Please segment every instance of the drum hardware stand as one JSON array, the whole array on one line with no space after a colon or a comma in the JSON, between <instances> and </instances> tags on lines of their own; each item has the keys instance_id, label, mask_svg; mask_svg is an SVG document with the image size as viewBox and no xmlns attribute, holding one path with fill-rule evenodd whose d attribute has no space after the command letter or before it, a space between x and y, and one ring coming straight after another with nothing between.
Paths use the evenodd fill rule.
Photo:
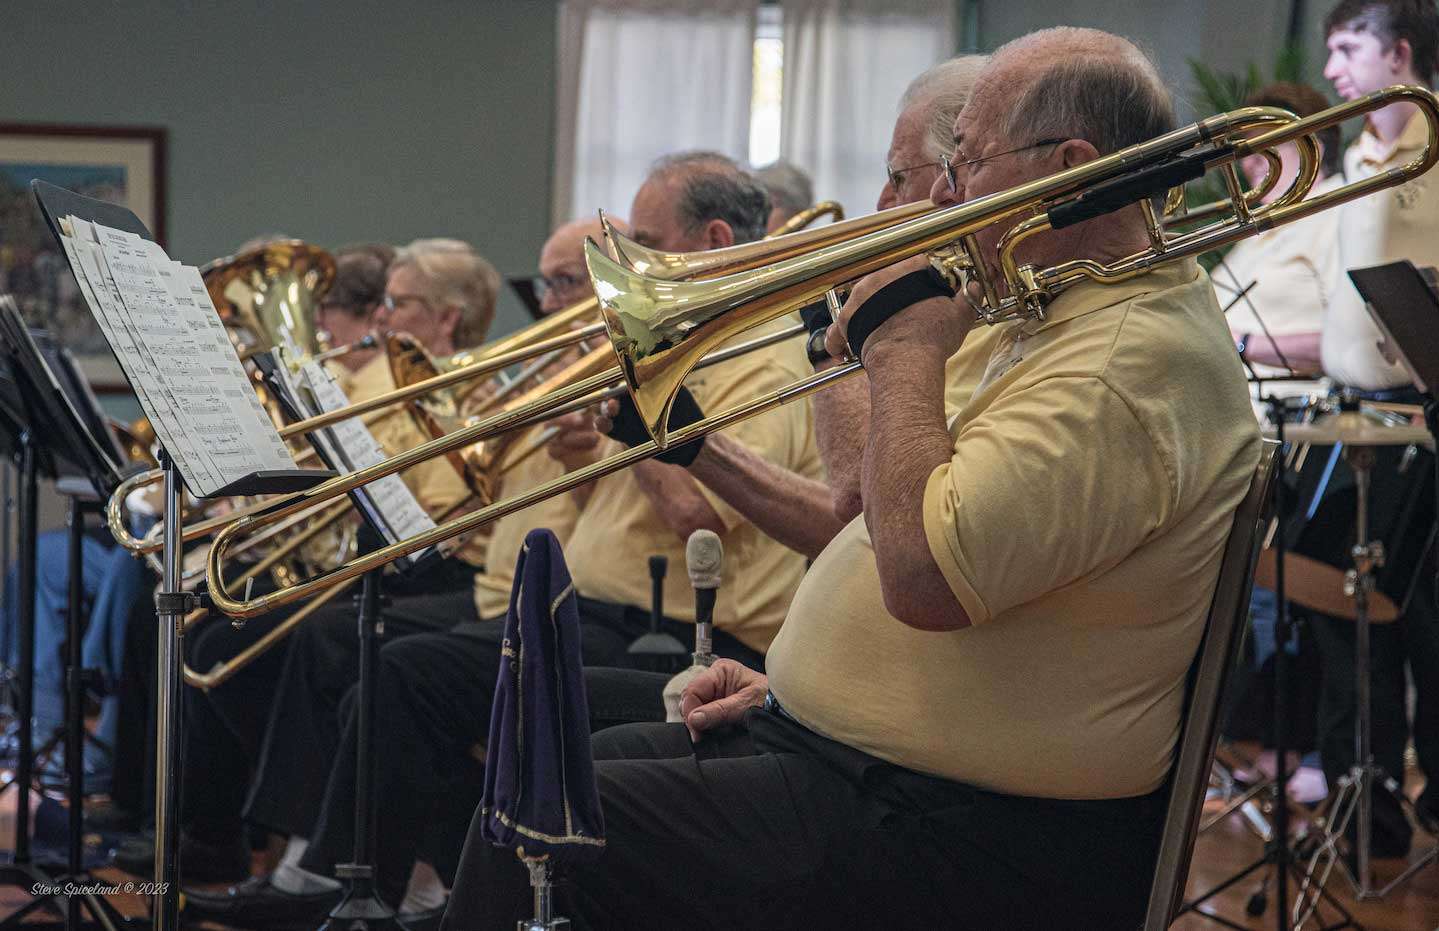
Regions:
<instances>
[{"instance_id":1,"label":"drum hardware stand","mask_svg":"<svg viewBox=\"0 0 1439 931\"><path fill-rule=\"evenodd\" d=\"M1301 928L1318 907L1321 897L1340 915L1339 923L1322 925L1318 931L1363 930L1350 913L1320 884L1314 894L1314 905L1300 918L1300 906L1309 881L1306 876L1295 906L1292 924L1288 901L1288 883L1291 873L1300 878L1289 836L1289 808L1287 794L1287 709L1285 701L1287 684L1288 648L1295 632L1289 612L1285 586L1286 543L1284 529L1287 505L1283 481L1275 481L1273 493L1277 496L1275 511L1278 529L1274 536L1277 614L1275 666L1271 695L1275 718L1276 775L1268 790L1275 802L1273 820L1263 853L1256 860L1199 896L1184 903L1178 914L1192 913L1228 928L1244 931L1250 927L1199 909L1201 905L1263 868L1272 867L1278 901L1275 910L1277 930L1284 931ZM1270 408L1280 444L1284 443L1284 399L1269 393L1261 398ZM1267 887L1270 878L1267 874L1260 887L1249 899L1245 909L1251 917L1262 915L1268 904Z\"/></svg>"},{"instance_id":2,"label":"drum hardware stand","mask_svg":"<svg viewBox=\"0 0 1439 931\"><path fill-rule=\"evenodd\" d=\"M1414 805L1403 792L1401 784L1373 761L1372 745L1369 595L1374 589L1374 572L1384 566L1385 555L1382 542L1368 539L1368 502L1374 454L1371 448L1349 445L1344 452L1354 474L1356 489L1356 541L1351 553L1355 566L1345 574L1345 594L1355 601L1355 690L1357 706L1355 728L1355 763L1339 783L1328 810L1326 830L1319 848L1310 856L1309 873L1321 872L1321 883L1338 861L1358 901L1381 899L1439 857L1439 844L1435 845L1384 886L1375 888L1371 862L1372 806L1375 789L1391 794L1404 812L1416 821ZM1346 862L1339 855L1338 844L1346 835L1350 821L1356 818L1355 874L1351 874ZM1433 433L1435 416L1432 402L1426 404L1426 419Z\"/></svg>"},{"instance_id":3,"label":"drum hardware stand","mask_svg":"<svg viewBox=\"0 0 1439 931\"><path fill-rule=\"evenodd\" d=\"M374 878L374 800L375 761L373 751L374 714L376 701L376 672L382 621L381 569L374 569L363 575L362 590L358 598L359 674L356 697L357 727L354 855L351 863L335 865L336 874L346 885L344 896L321 927L321 931L406 931L394 912L376 893Z\"/></svg>"}]
</instances>

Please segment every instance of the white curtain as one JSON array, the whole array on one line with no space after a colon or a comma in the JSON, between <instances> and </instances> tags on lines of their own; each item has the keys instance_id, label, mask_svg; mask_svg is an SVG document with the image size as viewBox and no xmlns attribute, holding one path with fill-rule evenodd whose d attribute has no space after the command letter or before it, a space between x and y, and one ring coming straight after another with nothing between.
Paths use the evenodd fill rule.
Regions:
<instances>
[{"instance_id":1,"label":"white curtain","mask_svg":"<svg viewBox=\"0 0 1439 931\"><path fill-rule=\"evenodd\" d=\"M599 208L625 215L650 163L659 155L689 149L712 149L743 161L748 151L755 23L759 0L562 0L559 13L559 71L557 137L553 204L555 221L593 214Z\"/></svg>"},{"instance_id":2,"label":"white curtain","mask_svg":"<svg viewBox=\"0 0 1439 931\"><path fill-rule=\"evenodd\" d=\"M901 95L912 79L931 66L955 54L954 0L782 0L784 42L781 156L811 173L816 199L839 199L851 216L872 211L885 181L884 163Z\"/></svg>"}]
</instances>

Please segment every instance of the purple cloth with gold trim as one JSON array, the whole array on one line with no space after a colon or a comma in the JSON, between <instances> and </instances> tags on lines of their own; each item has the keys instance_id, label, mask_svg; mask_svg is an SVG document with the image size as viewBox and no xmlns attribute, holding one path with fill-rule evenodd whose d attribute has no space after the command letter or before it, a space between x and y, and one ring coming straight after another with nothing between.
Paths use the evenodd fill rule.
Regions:
<instances>
[{"instance_id":1,"label":"purple cloth with gold trim","mask_svg":"<svg viewBox=\"0 0 1439 931\"><path fill-rule=\"evenodd\" d=\"M494 845L523 850L524 857L548 856L557 864L580 862L598 857L604 847L604 828L589 739L589 716L582 667L578 610L574 590L559 542L551 531L540 529L527 534L515 571L490 726L482 802L482 835Z\"/></svg>"}]
</instances>

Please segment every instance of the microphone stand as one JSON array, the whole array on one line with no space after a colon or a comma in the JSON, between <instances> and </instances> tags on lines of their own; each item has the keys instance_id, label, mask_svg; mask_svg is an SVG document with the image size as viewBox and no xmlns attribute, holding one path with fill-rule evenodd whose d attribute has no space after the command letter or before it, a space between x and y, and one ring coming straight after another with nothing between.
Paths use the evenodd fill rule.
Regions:
<instances>
[{"instance_id":1,"label":"microphone stand","mask_svg":"<svg viewBox=\"0 0 1439 931\"><path fill-rule=\"evenodd\" d=\"M355 829L353 863L335 865L336 876L345 882L346 890L341 900L321 927L322 931L405 931L393 910L376 894L374 879L374 809L373 786L375 775L373 739L376 686L375 676L378 660L382 569L374 569L364 575L358 600L359 674L356 697L357 721L356 784L354 818Z\"/></svg>"},{"instance_id":2,"label":"microphone stand","mask_svg":"<svg viewBox=\"0 0 1439 931\"><path fill-rule=\"evenodd\" d=\"M677 638L660 630L663 615L663 585L667 574L668 560L665 555L651 555L648 561L651 584L650 631L632 642L626 651L631 655L652 656L656 671L667 672L674 670L675 657L680 657L689 653Z\"/></svg>"}]
</instances>

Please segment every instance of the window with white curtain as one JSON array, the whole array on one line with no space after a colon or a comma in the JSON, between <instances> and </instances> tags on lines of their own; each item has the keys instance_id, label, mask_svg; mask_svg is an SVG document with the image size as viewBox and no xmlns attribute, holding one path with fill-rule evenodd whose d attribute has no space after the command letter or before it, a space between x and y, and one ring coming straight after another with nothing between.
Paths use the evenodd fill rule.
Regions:
<instances>
[{"instance_id":1,"label":"window with white curtain","mask_svg":"<svg viewBox=\"0 0 1439 931\"><path fill-rule=\"evenodd\" d=\"M664 154L687 149L713 149L757 167L783 157L812 174L817 199L839 199L852 214L870 211L884 180L883 166L900 94L918 73L955 52L951 0L667 0L562 0L560 11L558 114L554 210L555 222L604 210L624 214L651 161Z\"/></svg>"}]
</instances>

